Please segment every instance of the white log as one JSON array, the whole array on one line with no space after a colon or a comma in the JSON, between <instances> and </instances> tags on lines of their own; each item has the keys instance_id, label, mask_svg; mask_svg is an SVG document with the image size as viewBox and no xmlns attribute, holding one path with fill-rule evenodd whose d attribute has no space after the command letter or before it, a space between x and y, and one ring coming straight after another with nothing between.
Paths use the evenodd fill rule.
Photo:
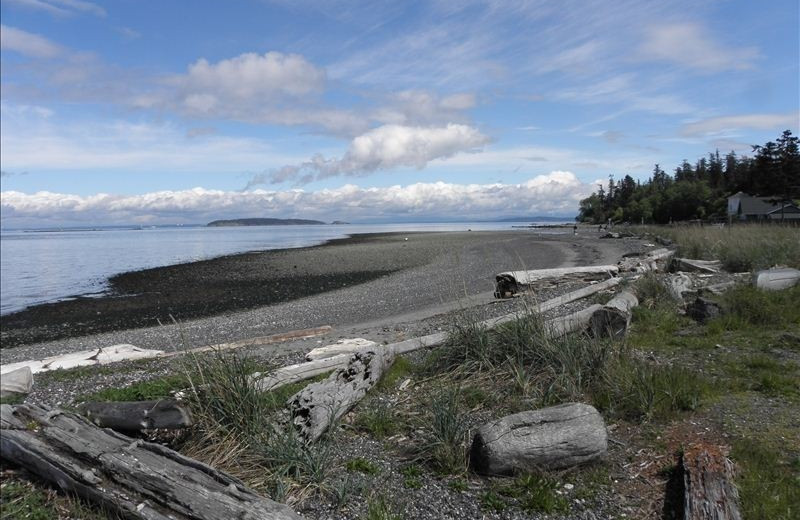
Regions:
<instances>
[{"instance_id":1,"label":"white log","mask_svg":"<svg viewBox=\"0 0 800 520\"><path fill-rule=\"evenodd\" d=\"M376 351L359 352L351 355L347 365L337 370L326 379L309 385L289 399L288 405L293 425L304 440L312 442L318 439L341 417L353 408L380 379L383 374L390 368L395 356L390 350L381 349Z\"/></svg>"},{"instance_id":2,"label":"white log","mask_svg":"<svg viewBox=\"0 0 800 520\"><path fill-rule=\"evenodd\" d=\"M335 343L315 348L306 354L305 359L309 361L326 358L341 354L351 354L376 348L379 343L362 338L348 338L339 340Z\"/></svg>"},{"instance_id":3,"label":"white log","mask_svg":"<svg viewBox=\"0 0 800 520\"><path fill-rule=\"evenodd\" d=\"M33 382L32 373L29 366L24 366L17 369L2 374L0 378L0 398L14 397L18 396L27 395L31 390Z\"/></svg>"},{"instance_id":4,"label":"white log","mask_svg":"<svg viewBox=\"0 0 800 520\"><path fill-rule=\"evenodd\" d=\"M608 336L614 338L620 338L625 335L630 324L632 313L632 309L638 306L638 300L634 293L630 291L622 291L599 309L593 312L591 317L589 326L592 333L595 337L601 337Z\"/></svg>"},{"instance_id":5,"label":"white log","mask_svg":"<svg viewBox=\"0 0 800 520\"><path fill-rule=\"evenodd\" d=\"M479 473L491 475L506 475L523 472L533 472L550 469L563 469L590 462L603 457L607 451L607 431L602 417L594 407L580 403L568 403L557 406L514 414L491 422L479 428L474 437L470 452L470 465Z\"/></svg>"},{"instance_id":6,"label":"white log","mask_svg":"<svg viewBox=\"0 0 800 520\"><path fill-rule=\"evenodd\" d=\"M772 269L758 271L754 275L753 283L758 288L768 290L782 290L792 287L800 282L800 270L789 268L774 268Z\"/></svg>"},{"instance_id":7,"label":"white log","mask_svg":"<svg viewBox=\"0 0 800 520\"><path fill-rule=\"evenodd\" d=\"M125 518L147 520L218 520L267 518L277 520L301 520L300 516L286 506L260 496L234 477L158 444L131 438L108 429L99 428L81 416L60 410L28 405L1 405L0 410L0 454L3 460L12 462L61 489L64 493L76 495L98 505L101 509Z\"/></svg>"},{"instance_id":8,"label":"white log","mask_svg":"<svg viewBox=\"0 0 800 520\"><path fill-rule=\"evenodd\" d=\"M545 323L545 327L550 337L555 338L560 337L575 332L584 331L588 329L591 318L593 314L602 308L598 303L586 308L568 315L549 320Z\"/></svg>"},{"instance_id":9,"label":"white log","mask_svg":"<svg viewBox=\"0 0 800 520\"><path fill-rule=\"evenodd\" d=\"M662 266L667 264L670 258L674 255L674 251L666 248L661 248L650 251L645 254L638 257L626 257L617 264L621 272L637 272L642 273L652 271L664 270Z\"/></svg>"},{"instance_id":10,"label":"white log","mask_svg":"<svg viewBox=\"0 0 800 520\"><path fill-rule=\"evenodd\" d=\"M602 279L614 276L620 271L617 265L600 265L598 266L584 266L533 270L513 271L499 273L496 277L496 287L495 296L499 298L507 298L525 290L527 286L533 285L537 282L548 279L576 278L586 280Z\"/></svg>"},{"instance_id":11,"label":"white log","mask_svg":"<svg viewBox=\"0 0 800 520\"><path fill-rule=\"evenodd\" d=\"M709 261L683 258L673 258L673 267L675 271L697 272L714 274L719 272L722 266L721 262L718 260Z\"/></svg>"},{"instance_id":12,"label":"white log","mask_svg":"<svg viewBox=\"0 0 800 520\"><path fill-rule=\"evenodd\" d=\"M267 374L257 373L252 375L258 388L262 391L270 391L289 384L305 380L341 367L345 366L351 357L347 353L334 356L279 368ZM620 283L620 278L613 278L568 293L544 302L536 306L534 311L542 313L571 302L611 288ZM447 340L448 334L444 332L440 332L387 345L382 348L392 351L396 356L422 349L441 345ZM511 322L520 318L519 313L513 313L483 321L480 325L491 329L503 323ZM580 320L570 319L563 320L571 325L580 325ZM561 326L558 330L566 330L567 326Z\"/></svg>"},{"instance_id":13,"label":"white log","mask_svg":"<svg viewBox=\"0 0 800 520\"><path fill-rule=\"evenodd\" d=\"M86 366L103 365L117 362L153 358L162 356L164 352L160 350L152 350L144 349L128 344L119 344L92 350L76 352L47 358L40 360L24 361L0 366L0 375L24 367L29 367L33 374L57 369L68 369Z\"/></svg>"},{"instance_id":14,"label":"white log","mask_svg":"<svg viewBox=\"0 0 800 520\"><path fill-rule=\"evenodd\" d=\"M674 273L666 275L664 282L669 292L675 299L680 300L683 298L683 294L692 290L693 286L693 281L686 273Z\"/></svg>"}]
</instances>

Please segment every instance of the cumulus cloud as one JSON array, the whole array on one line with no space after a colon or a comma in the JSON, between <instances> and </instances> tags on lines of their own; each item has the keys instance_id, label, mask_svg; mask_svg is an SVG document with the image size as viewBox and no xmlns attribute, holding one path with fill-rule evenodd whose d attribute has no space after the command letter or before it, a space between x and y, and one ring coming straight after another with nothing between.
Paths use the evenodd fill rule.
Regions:
<instances>
[{"instance_id":1,"label":"cumulus cloud","mask_svg":"<svg viewBox=\"0 0 800 520\"><path fill-rule=\"evenodd\" d=\"M758 50L753 47L724 47L710 38L707 29L698 24L692 23L682 23L651 26L647 32L640 48L640 53L643 58L671 62L710 73L728 70L740 70L752 68L754 62L759 56Z\"/></svg>"},{"instance_id":2,"label":"cumulus cloud","mask_svg":"<svg viewBox=\"0 0 800 520\"><path fill-rule=\"evenodd\" d=\"M487 137L471 126L451 123L443 127L416 127L397 125L383 125L353 139L343 157L339 159L328 159L321 155L316 155L309 160L299 164L285 166L275 171L255 176L248 184L247 188L260 184L293 181L303 184L320 179L342 175L366 175L379 170L386 170L398 167L408 167L423 168L431 161L450 157L459 152L472 150L489 142Z\"/></svg>"},{"instance_id":3,"label":"cumulus cloud","mask_svg":"<svg viewBox=\"0 0 800 520\"><path fill-rule=\"evenodd\" d=\"M733 132L743 129L754 129L765 130L790 128L795 129L800 126L800 112L791 112L783 114L755 114L717 117L700 120L686 125L681 129L681 134L685 136L699 136Z\"/></svg>"},{"instance_id":4,"label":"cumulus cloud","mask_svg":"<svg viewBox=\"0 0 800 520\"><path fill-rule=\"evenodd\" d=\"M0 25L0 49L7 51L14 51L24 55L39 58L52 58L57 56L62 53L62 47L39 35L31 33L12 27L4 25Z\"/></svg>"},{"instance_id":5,"label":"cumulus cloud","mask_svg":"<svg viewBox=\"0 0 800 520\"><path fill-rule=\"evenodd\" d=\"M144 221L159 222L203 222L217 218L231 218L247 216L300 216L325 219L365 219L415 217L489 218L517 214L571 214L575 212L579 201L592 191L592 185L581 182L572 172L555 171L518 184L459 184L440 182L365 188L350 184L337 188L309 192L297 189L277 191L261 189L243 192L212 190L201 188L179 191L162 191L132 196L101 194L82 196L44 192L28 194L16 191L6 191L0 196L3 225L12 227L17 223L46 221L124 223Z\"/></svg>"}]
</instances>

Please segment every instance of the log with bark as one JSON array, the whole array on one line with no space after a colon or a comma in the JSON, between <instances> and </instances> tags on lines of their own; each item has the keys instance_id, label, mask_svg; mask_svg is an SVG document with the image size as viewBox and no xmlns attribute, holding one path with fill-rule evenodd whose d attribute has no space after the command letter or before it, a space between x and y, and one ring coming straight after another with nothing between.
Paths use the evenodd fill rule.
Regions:
<instances>
[{"instance_id":1,"label":"log with bark","mask_svg":"<svg viewBox=\"0 0 800 520\"><path fill-rule=\"evenodd\" d=\"M96 425L103 428L109 428L123 432L131 432L148 429L179 429L188 427L193 424L191 412L188 407L172 399L162 399L162 400L127 402L87 402L80 405L77 409Z\"/></svg>"},{"instance_id":2,"label":"log with bark","mask_svg":"<svg viewBox=\"0 0 800 520\"><path fill-rule=\"evenodd\" d=\"M263 391L272 391L288 384L306 380L347 365L350 359L350 354L342 354L334 356L279 368L266 374L256 373L252 375L258 388ZM622 281L618 278L612 278L565 294L537 305L533 310L542 313L565 304L584 298L601 291L610 289ZM444 332L440 332L387 345L383 347L386 351L390 351L395 355L400 355L422 349L441 345L446 341L448 334ZM520 318L519 313L512 313L499 317L486 320L480 323L481 327L491 328ZM574 326L588 323L588 316L581 315L582 320L570 319L563 319L564 325ZM562 326L557 329L567 331L568 327Z\"/></svg>"},{"instance_id":3,"label":"log with bark","mask_svg":"<svg viewBox=\"0 0 800 520\"><path fill-rule=\"evenodd\" d=\"M721 451L719 447L700 443L692 445L684 451L680 458L679 470L683 477L683 520L741 520L738 491L733 481L733 464Z\"/></svg>"},{"instance_id":4,"label":"log with bark","mask_svg":"<svg viewBox=\"0 0 800 520\"><path fill-rule=\"evenodd\" d=\"M134 439L108 429L99 428L81 416L56 409L49 409L33 405L1 405L0 410L0 455L2 459L18 465L64 491L81 497L107 511L114 512L126 518L149 520L183 519L206 520L229 520L233 518L266 518L278 520L301 520L300 516L288 507L258 495L236 478L160 445Z\"/></svg>"},{"instance_id":5,"label":"log with bark","mask_svg":"<svg viewBox=\"0 0 800 520\"><path fill-rule=\"evenodd\" d=\"M568 403L557 406L514 414L491 422L479 428L474 437L470 452L470 466L479 473L491 475L506 475L523 472L532 472L547 469L561 469L575 466L601 458L607 453L607 433L603 419L594 407L581 403Z\"/></svg>"},{"instance_id":6,"label":"log with bark","mask_svg":"<svg viewBox=\"0 0 800 520\"><path fill-rule=\"evenodd\" d=\"M311 442L315 441L320 437L342 416L351 410L380 379L383 374L391 367L394 359L393 353L384 349L378 349L374 351L359 352L352 355L346 367L337 370L323 381L312 383L289 399L288 405L293 425L304 440Z\"/></svg>"},{"instance_id":7,"label":"log with bark","mask_svg":"<svg viewBox=\"0 0 800 520\"><path fill-rule=\"evenodd\" d=\"M516 271L499 273L496 277L495 298L508 298L526 290L542 280L555 279L568 279L595 280L607 278L614 276L620 271L616 265L601 265L597 266L585 266L545 269Z\"/></svg>"},{"instance_id":8,"label":"log with bark","mask_svg":"<svg viewBox=\"0 0 800 520\"><path fill-rule=\"evenodd\" d=\"M624 337L630 324L632 313L632 309L638 305L638 299L632 291L622 291L614 297L599 309L593 312L590 318L589 328L592 334L596 337L606 337L619 338Z\"/></svg>"}]
</instances>

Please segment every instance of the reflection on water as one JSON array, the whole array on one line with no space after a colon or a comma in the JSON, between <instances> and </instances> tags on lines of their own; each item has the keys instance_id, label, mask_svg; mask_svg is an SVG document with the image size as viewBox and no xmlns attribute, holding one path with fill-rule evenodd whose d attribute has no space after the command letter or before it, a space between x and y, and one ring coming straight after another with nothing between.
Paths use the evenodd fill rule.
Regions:
<instances>
[{"instance_id":1,"label":"reflection on water","mask_svg":"<svg viewBox=\"0 0 800 520\"><path fill-rule=\"evenodd\" d=\"M198 260L242 252L307 246L356 233L407 231L511 230L512 226L528 223L493 223L343 225L275 226L253 227L197 227L125 229L54 230L45 232L3 231L0 235L0 313L6 314L33 304L63 299L75 295L103 294L110 276L123 272Z\"/></svg>"}]
</instances>

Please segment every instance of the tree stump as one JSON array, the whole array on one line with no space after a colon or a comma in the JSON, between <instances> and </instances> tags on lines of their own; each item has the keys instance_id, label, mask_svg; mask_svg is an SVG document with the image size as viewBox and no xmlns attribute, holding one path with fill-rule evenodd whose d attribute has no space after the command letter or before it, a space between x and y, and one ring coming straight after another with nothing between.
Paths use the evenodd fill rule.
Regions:
<instances>
[{"instance_id":1,"label":"tree stump","mask_svg":"<svg viewBox=\"0 0 800 520\"><path fill-rule=\"evenodd\" d=\"M474 436L470 454L470 465L479 473L491 475L503 475L547 469L561 469L580 465L603 457L607 451L607 433L603 419L594 407L580 403L568 403L557 406L514 414L491 422L481 427Z\"/></svg>"},{"instance_id":2,"label":"tree stump","mask_svg":"<svg viewBox=\"0 0 800 520\"><path fill-rule=\"evenodd\" d=\"M624 337L630 324L632 313L632 309L638 305L638 300L634 293L626 290L616 295L601 308L592 313L589 324L590 332L596 337L601 337L608 336L614 338L619 338Z\"/></svg>"}]
</instances>

